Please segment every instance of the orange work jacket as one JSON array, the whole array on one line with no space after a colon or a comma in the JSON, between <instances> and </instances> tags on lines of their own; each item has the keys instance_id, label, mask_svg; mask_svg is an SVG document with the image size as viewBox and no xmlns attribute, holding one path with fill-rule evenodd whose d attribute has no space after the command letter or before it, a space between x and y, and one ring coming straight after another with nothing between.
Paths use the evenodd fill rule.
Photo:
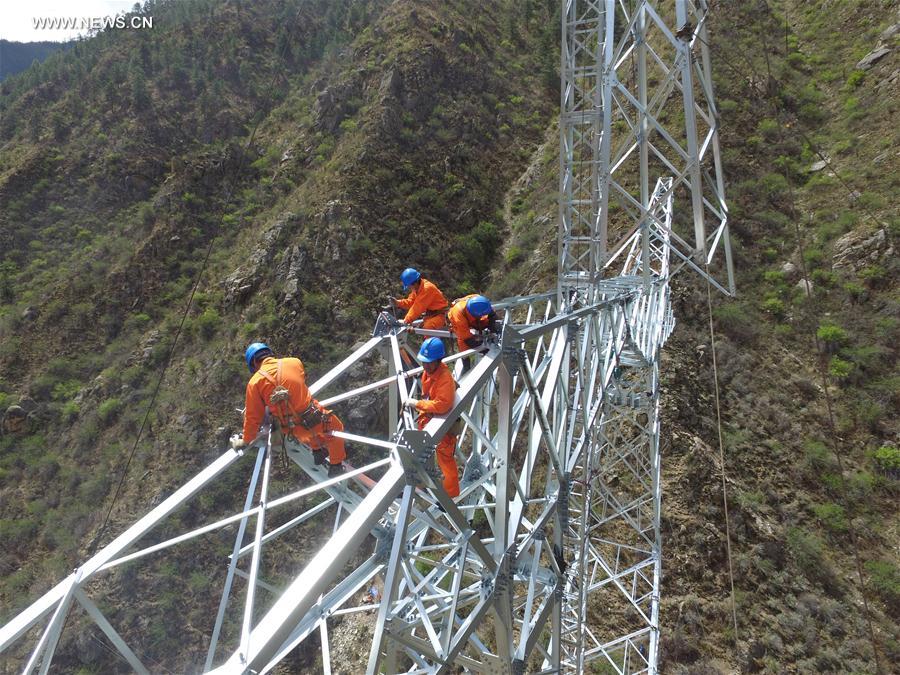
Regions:
<instances>
[{"instance_id":1,"label":"orange work jacket","mask_svg":"<svg viewBox=\"0 0 900 675\"><path fill-rule=\"evenodd\" d=\"M451 330L457 339L459 350L462 351L468 349L465 340L469 339L472 335L472 330L479 331L490 327L491 315L477 318L471 315L466 306L467 301L478 294L471 294L455 301L448 313L448 319L451 326Z\"/></svg>"},{"instance_id":2,"label":"orange work jacket","mask_svg":"<svg viewBox=\"0 0 900 675\"><path fill-rule=\"evenodd\" d=\"M426 312L442 312L446 311L448 303L445 297L435 284L421 277L421 282L418 288L411 291L407 298L398 300L396 304L399 308L408 310L403 320L406 324L410 324Z\"/></svg>"},{"instance_id":3,"label":"orange work jacket","mask_svg":"<svg viewBox=\"0 0 900 675\"><path fill-rule=\"evenodd\" d=\"M416 409L425 416L445 414L451 410L456 392L456 383L447 365L442 362L431 376L427 372L423 372L421 381L422 389L422 397L416 405Z\"/></svg>"},{"instance_id":4,"label":"orange work jacket","mask_svg":"<svg viewBox=\"0 0 900 675\"><path fill-rule=\"evenodd\" d=\"M279 359L267 357L263 361L259 369L250 379L246 388L243 440L249 444L255 439L262 423L267 405L280 423L282 429L288 428L284 413L299 415L309 406L312 398L305 381L305 372L303 364L299 359L290 357ZM290 392L290 410L286 410L287 403L270 405L270 400L276 381ZM279 380L279 363L281 368Z\"/></svg>"}]
</instances>

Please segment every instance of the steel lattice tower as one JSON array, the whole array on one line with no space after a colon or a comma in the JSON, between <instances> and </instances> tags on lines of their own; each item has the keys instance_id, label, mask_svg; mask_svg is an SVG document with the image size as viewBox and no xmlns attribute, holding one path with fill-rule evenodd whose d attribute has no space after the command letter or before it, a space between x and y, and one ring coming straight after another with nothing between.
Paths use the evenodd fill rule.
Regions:
<instances>
[{"instance_id":1,"label":"steel lattice tower","mask_svg":"<svg viewBox=\"0 0 900 675\"><path fill-rule=\"evenodd\" d=\"M216 616L211 618L204 670L225 673L266 673L309 636L319 635L325 672L331 672L330 634L342 616L370 616L371 635L367 672L447 672L459 668L478 673L582 672L591 660L602 660L616 673L657 672L662 551L660 535L659 356L675 324L669 298L669 279L687 266L727 293L734 289L706 34L707 4L704 0L565 0L562 9L562 58L558 285L546 293L506 299L494 305L505 312L503 330L460 381L454 409L420 429L402 403L419 391L414 339L449 333L399 325L381 316L371 338L309 387L323 405L339 407L373 392L383 391L388 423L383 432L340 433L381 458L330 480L303 445L287 442L287 454L310 479L305 487L277 497L270 496L274 433L268 426L249 449L224 454L0 630L0 651L30 636L34 642L23 671L47 673L68 614L78 606L135 672L149 670L89 594L99 592L92 581L119 568L232 527L236 529ZM242 511L141 549L141 539L237 465L242 455L257 454ZM294 578L273 579L262 555L267 546L301 526L315 528L323 537ZM457 444L463 491L455 501L445 493L434 464L435 445L459 419L464 427ZM339 386L358 363L376 361L383 370L381 378ZM452 367L474 353L469 350L445 359ZM364 593L374 582L382 591L376 603ZM270 526L274 513L291 509L279 525ZM718 282L710 270L723 267L725 282ZM674 212L675 200L690 207Z\"/></svg>"}]
</instances>

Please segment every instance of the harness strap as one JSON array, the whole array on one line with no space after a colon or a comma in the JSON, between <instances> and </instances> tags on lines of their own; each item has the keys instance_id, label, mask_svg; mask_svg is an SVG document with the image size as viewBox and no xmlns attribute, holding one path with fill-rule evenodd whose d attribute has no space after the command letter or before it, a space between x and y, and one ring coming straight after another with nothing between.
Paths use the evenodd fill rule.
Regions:
<instances>
[{"instance_id":1,"label":"harness strap","mask_svg":"<svg viewBox=\"0 0 900 675\"><path fill-rule=\"evenodd\" d=\"M282 371L282 359L277 359L278 365L275 378L261 369L257 372L273 386L274 390L270 398L269 404L277 406L286 426L289 430L296 426L301 425L300 417L302 417L302 412L299 416L291 404L289 392L283 387L281 375Z\"/></svg>"}]
</instances>

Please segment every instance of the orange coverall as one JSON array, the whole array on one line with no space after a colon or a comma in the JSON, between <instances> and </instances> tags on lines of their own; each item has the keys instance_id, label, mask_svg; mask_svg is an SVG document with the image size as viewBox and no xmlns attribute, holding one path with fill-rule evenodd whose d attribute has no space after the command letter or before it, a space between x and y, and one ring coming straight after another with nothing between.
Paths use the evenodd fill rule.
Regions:
<instances>
[{"instance_id":1,"label":"orange coverall","mask_svg":"<svg viewBox=\"0 0 900 675\"><path fill-rule=\"evenodd\" d=\"M279 422L283 431L292 433L299 441L314 449L327 448L330 464L339 464L347 457L343 439L332 436L330 432L343 430L343 425L336 415L326 410L312 398L305 382L305 371L302 362L296 358L282 358L266 357L259 369L249 380L246 391L243 439L248 444L256 438L267 406ZM299 424L299 417L311 403L321 411L330 413L324 421L308 429ZM277 382L289 390L290 402L271 404L270 398ZM288 417L292 418L294 426L288 427ZM280 381L278 371L280 362L281 366Z\"/></svg>"},{"instance_id":2,"label":"orange coverall","mask_svg":"<svg viewBox=\"0 0 900 675\"><path fill-rule=\"evenodd\" d=\"M436 285L422 277L418 289L413 289L407 297L399 300L395 303L399 308L408 310L403 320L406 324L410 324L425 313L429 313L423 320L422 328L434 330L445 328L445 314L448 304L446 298Z\"/></svg>"},{"instance_id":3,"label":"orange coverall","mask_svg":"<svg viewBox=\"0 0 900 675\"><path fill-rule=\"evenodd\" d=\"M491 315L478 318L472 316L466 308L466 304L469 298L475 297L478 294L471 294L460 299L456 300L448 313L448 318L451 326L451 330L456 337L459 351L463 351L470 348L466 345L465 341L473 336L473 330L478 331L489 328L491 320Z\"/></svg>"},{"instance_id":4,"label":"orange coverall","mask_svg":"<svg viewBox=\"0 0 900 675\"><path fill-rule=\"evenodd\" d=\"M415 407L420 413L416 424L421 431L434 416L446 414L452 408L456 390L456 383L447 365L441 362L436 371L430 375L424 371L422 377L422 397ZM446 434L438 443L436 449L437 461L443 475L443 487L451 498L459 495L460 489L454 451L457 439L455 435Z\"/></svg>"}]
</instances>

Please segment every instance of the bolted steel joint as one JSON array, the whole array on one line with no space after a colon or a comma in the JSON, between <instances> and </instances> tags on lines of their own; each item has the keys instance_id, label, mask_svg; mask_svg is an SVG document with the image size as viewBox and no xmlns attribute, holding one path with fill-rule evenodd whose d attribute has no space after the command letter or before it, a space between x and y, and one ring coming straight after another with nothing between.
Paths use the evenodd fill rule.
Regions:
<instances>
[{"instance_id":1,"label":"bolted steel joint","mask_svg":"<svg viewBox=\"0 0 900 675\"><path fill-rule=\"evenodd\" d=\"M374 556L379 563L387 562L389 557L395 533L395 527L391 525L379 528L376 534L376 546Z\"/></svg>"},{"instance_id":2,"label":"bolted steel joint","mask_svg":"<svg viewBox=\"0 0 900 675\"><path fill-rule=\"evenodd\" d=\"M571 475L567 472L560 483L557 509L558 517L562 527L566 527L569 517L569 499L571 488Z\"/></svg>"},{"instance_id":3,"label":"bolted steel joint","mask_svg":"<svg viewBox=\"0 0 900 675\"><path fill-rule=\"evenodd\" d=\"M490 596L493 592L494 588L494 578L488 576L482 577L481 586L481 594L482 598L486 598Z\"/></svg>"},{"instance_id":4,"label":"bolted steel joint","mask_svg":"<svg viewBox=\"0 0 900 675\"><path fill-rule=\"evenodd\" d=\"M521 368L527 360L528 356L524 349L514 345L503 346L501 353L503 362L511 372L513 372Z\"/></svg>"},{"instance_id":5,"label":"bolted steel joint","mask_svg":"<svg viewBox=\"0 0 900 675\"><path fill-rule=\"evenodd\" d=\"M505 593L509 588L509 579L510 575L508 570L504 564L498 571L494 579L493 585L497 593Z\"/></svg>"}]
</instances>

